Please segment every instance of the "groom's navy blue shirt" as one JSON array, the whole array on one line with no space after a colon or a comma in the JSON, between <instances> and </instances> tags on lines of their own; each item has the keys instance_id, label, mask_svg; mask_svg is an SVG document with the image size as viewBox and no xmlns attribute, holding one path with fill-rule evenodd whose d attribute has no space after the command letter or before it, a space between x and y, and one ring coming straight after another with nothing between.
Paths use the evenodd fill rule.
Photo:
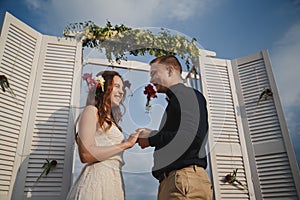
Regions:
<instances>
[{"instance_id":1,"label":"groom's navy blue shirt","mask_svg":"<svg viewBox=\"0 0 300 200\"><path fill-rule=\"evenodd\" d=\"M169 102L167 106L158 131L152 131L149 138L149 142L150 146L155 147L154 158L154 165L152 171L153 176L158 179L165 173L192 165L197 165L202 167L205 169L207 166L207 161L205 149L205 145L207 137L208 127L208 118L207 114L206 101L203 95L198 91L180 83L170 87L166 93Z\"/></svg>"}]
</instances>

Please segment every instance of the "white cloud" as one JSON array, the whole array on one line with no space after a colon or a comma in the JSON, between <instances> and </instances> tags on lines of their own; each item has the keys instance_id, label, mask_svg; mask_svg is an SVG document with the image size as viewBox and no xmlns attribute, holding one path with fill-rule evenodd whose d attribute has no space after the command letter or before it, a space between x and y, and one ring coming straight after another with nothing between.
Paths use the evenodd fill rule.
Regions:
<instances>
[{"instance_id":1,"label":"white cloud","mask_svg":"<svg viewBox=\"0 0 300 200\"><path fill-rule=\"evenodd\" d=\"M123 23L136 25L140 23L144 20L147 21L151 20L151 11L156 5L157 1L147 1L146 5L142 7L140 1L136 2L132 0L128 1L122 1L116 0L106 1L90 0L85 2L80 0L67 0L63 1L52 1L53 10L57 19L81 20L85 18L86 20L90 19L100 25L102 25L108 20L114 23Z\"/></svg>"},{"instance_id":2,"label":"white cloud","mask_svg":"<svg viewBox=\"0 0 300 200\"><path fill-rule=\"evenodd\" d=\"M213 4L208 4L208 2L212 3L214 1L200 1L196 0L184 1L177 0L172 4L171 5L169 1L164 1L163 8L163 9L167 10L167 13L166 13L169 19L181 20L182 21L189 19L191 17L192 17L197 14L202 14L210 7L208 6Z\"/></svg>"},{"instance_id":3,"label":"white cloud","mask_svg":"<svg viewBox=\"0 0 300 200\"><path fill-rule=\"evenodd\" d=\"M25 4L26 4L28 8L36 10L37 9L41 8L42 4L43 3L39 0L25 0Z\"/></svg>"},{"instance_id":4,"label":"white cloud","mask_svg":"<svg viewBox=\"0 0 300 200\"><path fill-rule=\"evenodd\" d=\"M272 66L273 64L273 69L277 84L282 103L284 107L288 107L300 105L300 90L297 89L300 83L300 58L299 54L300 50L300 41L299 37L300 33L300 22L296 23L286 33L283 38L274 45L273 52L271 56Z\"/></svg>"},{"instance_id":5,"label":"white cloud","mask_svg":"<svg viewBox=\"0 0 300 200\"><path fill-rule=\"evenodd\" d=\"M41 3L37 0L26 0L33 8L39 8L48 23L41 25L44 32L53 33L50 29L51 27L63 29L69 22L80 22L90 20L101 26L105 24L107 19L114 24L124 24L131 27L139 27L160 26L169 22L184 21L196 16L202 15L215 5L216 1L206 0L199 1L197 0L175 0L171 1L157 0L148 1L132 0L122 1L124 0L112 0L108 1L100 0L88 0L84 1L78 0L65 0L61 1L53 0L45 1Z\"/></svg>"}]
</instances>

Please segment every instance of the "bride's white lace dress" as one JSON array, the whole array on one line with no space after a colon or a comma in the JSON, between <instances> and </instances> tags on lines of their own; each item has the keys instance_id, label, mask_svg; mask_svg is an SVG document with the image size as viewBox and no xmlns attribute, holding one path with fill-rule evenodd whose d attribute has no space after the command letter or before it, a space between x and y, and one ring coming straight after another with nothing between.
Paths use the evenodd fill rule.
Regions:
<instances>
[{"instance_id":1,"label":"bride's white lace dress","mask_svg":"<svg viewBox=\"0 0 300 200\"><path fill-rule=\"evenodd\" d=\"M122 175L120 170L123 164L122 154L118 154L106 160L99 162L85 165L77 179L70 190L67 199L70 200L124 200L124 187ZM96 134L95 141L97 146L107 146L121 143L124 139L124 137L120 130L113 124L110 129L106 133L101 129L98 130Z\"/></svg>"}]
</instances>

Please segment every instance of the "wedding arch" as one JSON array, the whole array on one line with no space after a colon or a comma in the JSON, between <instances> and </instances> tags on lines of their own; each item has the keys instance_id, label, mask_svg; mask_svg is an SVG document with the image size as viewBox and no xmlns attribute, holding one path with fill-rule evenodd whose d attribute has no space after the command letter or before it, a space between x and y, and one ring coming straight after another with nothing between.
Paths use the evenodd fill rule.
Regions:
<instances>
[{"instance_id":1,"label":"wedding arch","mask_svg":"<svg viewBox=\"0 0 300 200\"><path fill-rule=\"evenodd\" d=\"M70 24L64 31L64 36L72 36L82 41L83 46L103 50L110 63L114 60L120 64L121 60L127 60L126 52L134 56L143 56L147 53L156 57L169 54L178 56L185 61L187 73L185 79L189 81L189 85L197 89L201 89L208 102L211 134L208 143L210 162L210 171L212 176L216 199L237 196L241 199L268 198L274 198L270 191L275 191L277 186L270 190L261 188L270 186L270 181L264 179L265 174L259 170L264 164L260 163L261 155L268 156L281 153L276 149L262 147L260 139L256 139L256 129L262 126L257 120L252 121L252 118L268 118L265 123L269 125L275 122L270 118L270 113L264 112L265 107L259 104L263 100L264 105L271 109L273 103L279 107L279 97L271 69L268 52L264 51L230 61L212 58L216 55L204 50L200 53L201 49L196 44L196 37L189 40L182 34L172 34L169 30L162 28L155 33L147 29L134 29L121 25L113 25L108 21L105 27L100 27L89 21L87 22ZM260 138L267 139L276 137L273 131L262 131ZM287 129L282 126L280 132L287 137L288 133ZM291 166L294 176L298 176L296 166ZM272 142L268 145L280 145L282 141ZM250 184L250 180L260 184L260 186ZM263 80L266 75L268 79L268 84ZM286 150L292 160L293 154ZM251 75L249 71L254 69L255 73ZM279 108L277 115L283 115ZM293 194L286 194L284 189L282 195L295 195ZM257 162L255 168L251 163ZM284 121L274 123L284 124ZM261 74L262 67L265 74ZM251 91L250 98L247 94ZM281 155L283 160L286 155ZM231 188L228 183L236 188ZM248 152L255 150L253 154ZM299 186L296 190L300 191ZM274 91L276 95L272 96Z\"/></svg>"},{"instance_id":2,"label":"wedding arch","mask_svg":"<svg viewBox=\"0 0 300 200\"><path fill-rule=\"evenodd\" d=\"M74 37L82 41L83 47L96 48L104 52L108 60L111 62L116 61L119 65L122 60L127 60L126 53L130 52L129 55L138 56L138 55L143 56L148 53L150 55L158 57L164 55L176 55L185 61L188 71L190 68L190 64L194 64L197 63L199 54L199 48L196 44L196 38L192 38L190 41L184 36L178 32L174 34L169 29L161 28L157 33L153 33L150 29L144 29L138 28L134 29L126 26L123 24L113 26L108 20L105 27L100 27L91 21L69 24L64 31L64 36L69 37Z\"/></svg>"}]
</instances>

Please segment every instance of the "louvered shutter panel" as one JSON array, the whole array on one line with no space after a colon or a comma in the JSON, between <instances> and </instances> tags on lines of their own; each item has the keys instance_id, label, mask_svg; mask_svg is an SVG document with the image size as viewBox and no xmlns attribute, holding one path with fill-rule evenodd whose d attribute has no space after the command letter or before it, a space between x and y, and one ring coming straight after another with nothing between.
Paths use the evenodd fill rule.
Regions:
<instances>
[{"instance_id":1,"label":"louvered shutter panel","mask_svg":"<svg viewBox=\"0 0 300 200\"><path fill-rule=\"evenodd\" d=\"M245 149L245 141L243 137L243 132L241 124L241 118L237 112L236 108L238 105L236 90L234 82L231 64L228 60L200 56L200 68L202 92L206 98L209 117L209 132L208 147L210 162L210 167L215 199L253 199L253 186L251 180L250 168L246 150ZM234 169L238 169L237 173L237 177L248 189L244 189L243 187L236 184L230 184L225 182L225 176L230 173L232 173Z\"/></svg>"},{"instance_id":2,"label":"louvered shutter panel","mask_svg":"<svg viewBox=\"0 0 300 200\"><path fill-rule=\"evenodd\" d=\"M11 199L12 191L15 183L16 175L23 158L22 155L27 124L32 96L35 75L39 54L42 35L37 32L7 13L6 13L2 28L0 42L0 74L6 76L9 80L11 87L16 95L14 99L9 92L3 93L1 90L0 97L0 180L0 199Z\"/></svg>"},{"instance_id":3,"label":"louvered shutter panel","mask_svg":"<svg viewBox=\"0 0 300 200\"><path fill-rule=\"evenodd\" d=\"M37 46L40 47L31 54L37 59L35 63L27 59L28 67L19 66L18 70L28 71L32 75L28 79L29 84L22 94L17 93L19 89L15 89L17 98L24 99L25 105L29 108L16 110L16 114L22 117L23 128L15 127L20 132L15 134L15 138L21 138L23 139L15 142L20 147L19 151L11 149L11 153L17 152L20 156L18 164L16 158L11 160L15 162L12 174L15 175L8 178L10 182L7 195L15 199L65 199L71 183L73 155L73 124L76 113L76 108L79 104L81 72L81 45L74 40L65 40L67 39L37 34L41 37ZM41 168L46 159L58 161L57 167L45 177L42 177L37 183L36 181L43 169ZM29 51L20 51L19 57L28 58L24 53ZM18 76L14 79L22 83L24 81ZM7 119L3 119L1 123L7 126ZM11 16L7 15L14 22L20 22ZM1 98L8 98L9 94L1 95ZM14 89L21 86L11 84ZM17 25L15 26L24 31L25 29ZM6 68L11 71L12 64ZM3 54L2 63L7 54ZM8 106L4 105L2 109L8 109ZM4 160L7 158L1 155L0 158ZM31 33L26 32L27 35L31 35ZM14 72L11 76L15 76ZM27 45L23 44L28 49Z\"/></svg>"},{"instance_id":4,"label":"louvered shutter panel","mask_svg":"<svg viewBox=\"0 0 300 200\"><path fill-rule=\"evenodd\" d=\"M245 138L247 142L247 149L251 165L251 169L255 188L255 192L257 199L299 199L300 189L300 182L299 171L290 139L275 82L272 72L271 65L267 50L254 54L233 60L232 62L236 83L238 90L243 125L245 134ZM258 99L261 93L264 88L272 88L273 96L262 100L258 104Z\"/></svg>"}]
</instances>

